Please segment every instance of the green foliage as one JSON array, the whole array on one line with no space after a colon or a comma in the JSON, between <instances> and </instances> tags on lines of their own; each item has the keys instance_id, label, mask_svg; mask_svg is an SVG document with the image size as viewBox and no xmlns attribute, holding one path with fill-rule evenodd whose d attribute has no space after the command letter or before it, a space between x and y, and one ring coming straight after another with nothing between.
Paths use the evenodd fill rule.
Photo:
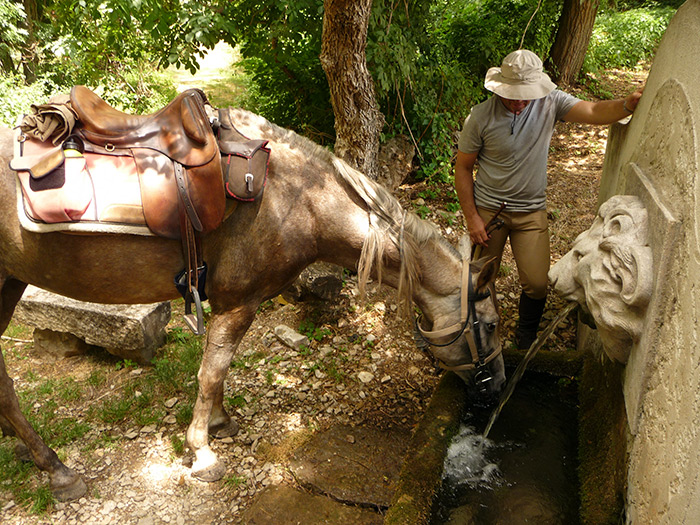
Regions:
<instances>
[{"instance_id":1,"label":"green foliage","mask_svg":"<svg viewBox=\"0 0 700 525\"><path fill-rule=\"evenodd\" d=\"M43 77L26 87L23 79L20 75L6 76L0 76L0 120L0 124L9 127L16 125L19 117L30 112L30 108L31 104L44 102L53 95L62 92L66 92L69 88L55 83L54 81L47 77Z\"/></svg>"},{"instance_id":2,"label":"green foliage","mask_svg":"<svg viewBox=\"0 0 700 525\"><path fill-rule=\"evenodd\" d=\"M30 507L30 512L33 514L42 515L47 513L53 506L56 501L48 486L42 486L35 488L23 488L19 490L16 497L20 505L24 505Z\"/></svg>"},{"instance_id":3,"label":"green foliage","mask_svg":"<svg viewBox=\"0 0 700 525\"><path fill-rule=\"evenodd\" d=\"M436 32L442 36L441 43L451 56L464 65L481 80L489 67L500 64L503 57L512 51L519 48L524 33L523 47L531 50L541 56L546 56L554 39L561 7L561 3L553 0L545 0L538 9L538 0L476 0L468 2L445 1L445 10L440 21L436 23ZM531 17L533 18L525 34L525 30Z\"/></svg>"},{"instance_id":4,"label":"green foliage","mask_svg":"<svg viewBox=\"0 0 700 525\"><path fill-rule=\"evenodd\" d=\"M178 456L182 456L185 452L185 441L181 437L176 434L171 434L170 439L171 445L175 454Z\"/></svg>"},{"instance_id":5,"label":"green foliage","mask_svg":"<svg viewBox=\"0 0 700 525\"><path fill-rule=\"evenodd\" d=\"M24 42L28 34L26 29L21 26L25 16L24 8L21 4L7 0L0 0L0 20L2 20L2 24L0 24L0 69L4 72L11 75L16 73L16 64L15 58L17 54L17 50Z\"/></svg>"},{"instance_id":6,"label":"green foliage","mask_svg":"<svg viewBox=\"0 0 700 525\"><path fill-rule=\"evenodd\" d=\"M258 0L240 0L226 4L222 16L227 21L223 39L231 45L237 45L243 58L241 64L251 76L251 83L242 103L245 107L262 115L280 125L294 129L322 143L334 136L334 123L327 81L320 62L323 4L323 0L297 0L274 2Z\"/></svg>"},{"instance_id":7,"label":"green foliage","mask_svg":"<svg viewBox=\"0 0 700 525\"><path fill-rule=\"evenodd\" d=\"M651 58L663 35L668 24L676 9L668 7L637 8L622 12L607 12L599 14L596 20L583 68L584 72L596 72L605 68L633 68L641 61Z\"/></svg>"},{"instance_id":8,"label":"green foliage","mask_svg":"<svg viewBox=\"0 0 700 525\"><path fill-rule=\"evenodd\" d=\"M311 341L320 341L326 337L331 335L331 332L328 328L318 327L314 321L310 319L305 319L300 322L299 328L299 332L304 335Z\"/></svg>"}]
</instances>

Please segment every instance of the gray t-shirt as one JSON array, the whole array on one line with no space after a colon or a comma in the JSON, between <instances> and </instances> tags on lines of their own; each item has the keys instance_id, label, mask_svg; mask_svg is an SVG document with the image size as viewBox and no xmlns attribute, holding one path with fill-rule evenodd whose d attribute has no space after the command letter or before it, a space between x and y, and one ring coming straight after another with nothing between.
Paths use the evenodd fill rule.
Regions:
<instances>
[{"instance_id":1,"label":"gray t-shirt","mask_svg":"<svg viewBox=\"0 0 700 525\"><path fill-rule=\"evenodd\" d=\"M547 157L555 122L561 119L580 100L560 90L555 90L546 96L532 101L518 116L509 111L496 95L475 106L465 121L458 145L459 150L465 153L478 153L478 168L474 189L475 202L479 207L497 209L503 201L507 202L509 211L523 212L546 209L545 197Z\"/></svg>"}]
</instances>

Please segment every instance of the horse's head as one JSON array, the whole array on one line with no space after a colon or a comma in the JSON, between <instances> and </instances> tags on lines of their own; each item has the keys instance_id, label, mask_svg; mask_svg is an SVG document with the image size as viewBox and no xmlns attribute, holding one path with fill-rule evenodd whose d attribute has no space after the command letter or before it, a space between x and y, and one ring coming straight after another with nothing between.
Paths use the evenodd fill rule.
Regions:
<instances>
[{"instance_id":1,"label":"horse's head","mask_svg":"<svg viewBox=\"0 0 700 525\"><path fill-rule=\"evenodd\" d=\"M441 368L454 371L483 398L492 398L499 394L505 384L505 370L499 333L499 313L494 284L497 272L497 264L495 258L470 262L471 248L469 242L461 241L460 246L463 267L458 311L434 318L431 330L427 330L421 326L421 319L417 320L416 325L419 342L430 350Z\"/></svg>"}]
</instances>

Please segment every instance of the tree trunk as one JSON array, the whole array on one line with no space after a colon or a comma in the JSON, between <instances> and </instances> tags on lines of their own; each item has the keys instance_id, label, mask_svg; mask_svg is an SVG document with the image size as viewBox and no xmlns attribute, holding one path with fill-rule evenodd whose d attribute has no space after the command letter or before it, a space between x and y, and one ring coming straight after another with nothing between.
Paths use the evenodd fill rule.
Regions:
<instances>
[{"instance_id":1,"label":"tree trunk","mask_svg":"<svg viewBox=\"0 0 700 525\"><path fill-rule=\"evenodd\" d=\"M30 84L36 81L36 69L38 60L36 54L37 43L36 30L36 25L41 15L41 5L34 0L24 0L23 4L26 16L25 24L26 22L27 37L21 51L22 56L21 62L26 84Z\"/></svg>"},{"instance_id":2,"label":"tree trunk","mask_svg":"<svg viewBox=\"0 0 700 525\"><path fill-rule=\"evenodd\" d=\"M373 80L367 68L365 48L372 0L324 0L324 14L321 55L320 60L328 81L335 120L336 139L335 153L354 167L373 179L377 177L377 163L380 132L384 124L384 118L379 110L375 95Z\"/></svg>"},{"instance_id":3,"label":"tree trunk","mask_svg":"<svg viewBox=\"0 0 700 525\"><path fill-rule=\"evenodd\" d=\"M571 84L577 77L582 67L592 32L600 0L564 0L564 4L555 41L550 52L550 60L548 66L552 70L555 80L563 84Z\"/></svg>"}]
</instances>

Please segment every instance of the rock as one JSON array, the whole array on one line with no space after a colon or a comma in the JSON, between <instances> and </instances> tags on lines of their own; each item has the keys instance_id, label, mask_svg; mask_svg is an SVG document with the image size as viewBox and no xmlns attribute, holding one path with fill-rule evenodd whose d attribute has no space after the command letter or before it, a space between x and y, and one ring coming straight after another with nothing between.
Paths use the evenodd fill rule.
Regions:
<instances>
[{"instance_id":1,"label":"rock","mask_svg":"<svg viewBox=\"0 0 700 525\"><path fill-rule=\"evenodd\" d=\"M73 334L36 328L33 335L34 341L34 349L38 352L56 358L62 358L69 357L86 353L92 347L84 341Z\"/></svg>"},{"instance_id":2,"label":"rock","mask_svg":"<svg viewBox=\"0 0 700 525\"><path fill-rule=\"evenodd\" d=\"M358 378L361 382L366 384L372 382L370 381L374 380L374 375L369 372L363 371L358 373Z\"/></svg>"},{"instance_id":3,"label":"rock","mask_svg":"<svg viewBox=\"0 0 700 525\"><path fill-rule=\"evenodd\" d=\"M141 363L148 363L152 358L155 350L165 342L165 327L170 319L171 311L169 302L140 305L113 305L83 302L58 295L32 286L28 286L15 311L14 320L37 329L40 337L48 337L47 331L70 334L90 345L102 347L112 354ZM61 337L57 336L55 342L60 341ZM41 340L37 346L42 347Z\"/></svg>"},{"instance_id":4,"label":"rock","mask_svg":"<svg viewBox=\"0 0 700 525\"><path fill-rule=\"evenodd\" d=\"M345 525L351 523L355 525L379 525L383 523L382 516L368 509L348 506L328 498L299 491L285 485L278 486L272 485L262 490L251 506L244 513L242 522L251 525L276 525L280 523L324 523L330 525Z\"/></svg>"},{"instance_id":5,"label":"rock","mask_svg":"<svg viewBox=\"0 0 700 525\"><path fill-rule=\"evenodd\" d=\"M367 506L375 506L385 508L389 506L410 438L410 431L398 428L382 429L367 427L352 427L345 425L338 425L315 435L295 452L290 463L290 469L299 483L312 491L330 495L337 500L356 505Z\"/></svg>"},{"instance_id":6,"label":"rock","mask_svg":"<svg viewBox=\"0 0 700 525\"><path fill-rule=\"evenodd\" d=\"M299 276L282 294L284 299L291 302L313 298L331 301L337 299L343 286L343 268L334 264L323 262L316 262L303 270Z\"/></svg>"},{"instance_id":7,"label":"rock","mask_svg":"<svg viewBox=\"0 0 700 525\"><path fill-rule=\"evenodd\" d=\"M309 341L307 337L297 332L285 325L278 325L274 330L275 335L284 343L298 351L302 346L309 346Z\"/></svg>"},{"instance_id":8,"label":"rock","mask_svg":"<svg viewBox=\"0 0 700 525\"><path fill-rule=\"evenodd\" d=\"M396 190L413 170L413 159L415 155L415 148L413 142L406 135L400 135L390 139L380 147L378 159L378 175L377 180L392 192Z\"/></svg>"}]
</instances>

